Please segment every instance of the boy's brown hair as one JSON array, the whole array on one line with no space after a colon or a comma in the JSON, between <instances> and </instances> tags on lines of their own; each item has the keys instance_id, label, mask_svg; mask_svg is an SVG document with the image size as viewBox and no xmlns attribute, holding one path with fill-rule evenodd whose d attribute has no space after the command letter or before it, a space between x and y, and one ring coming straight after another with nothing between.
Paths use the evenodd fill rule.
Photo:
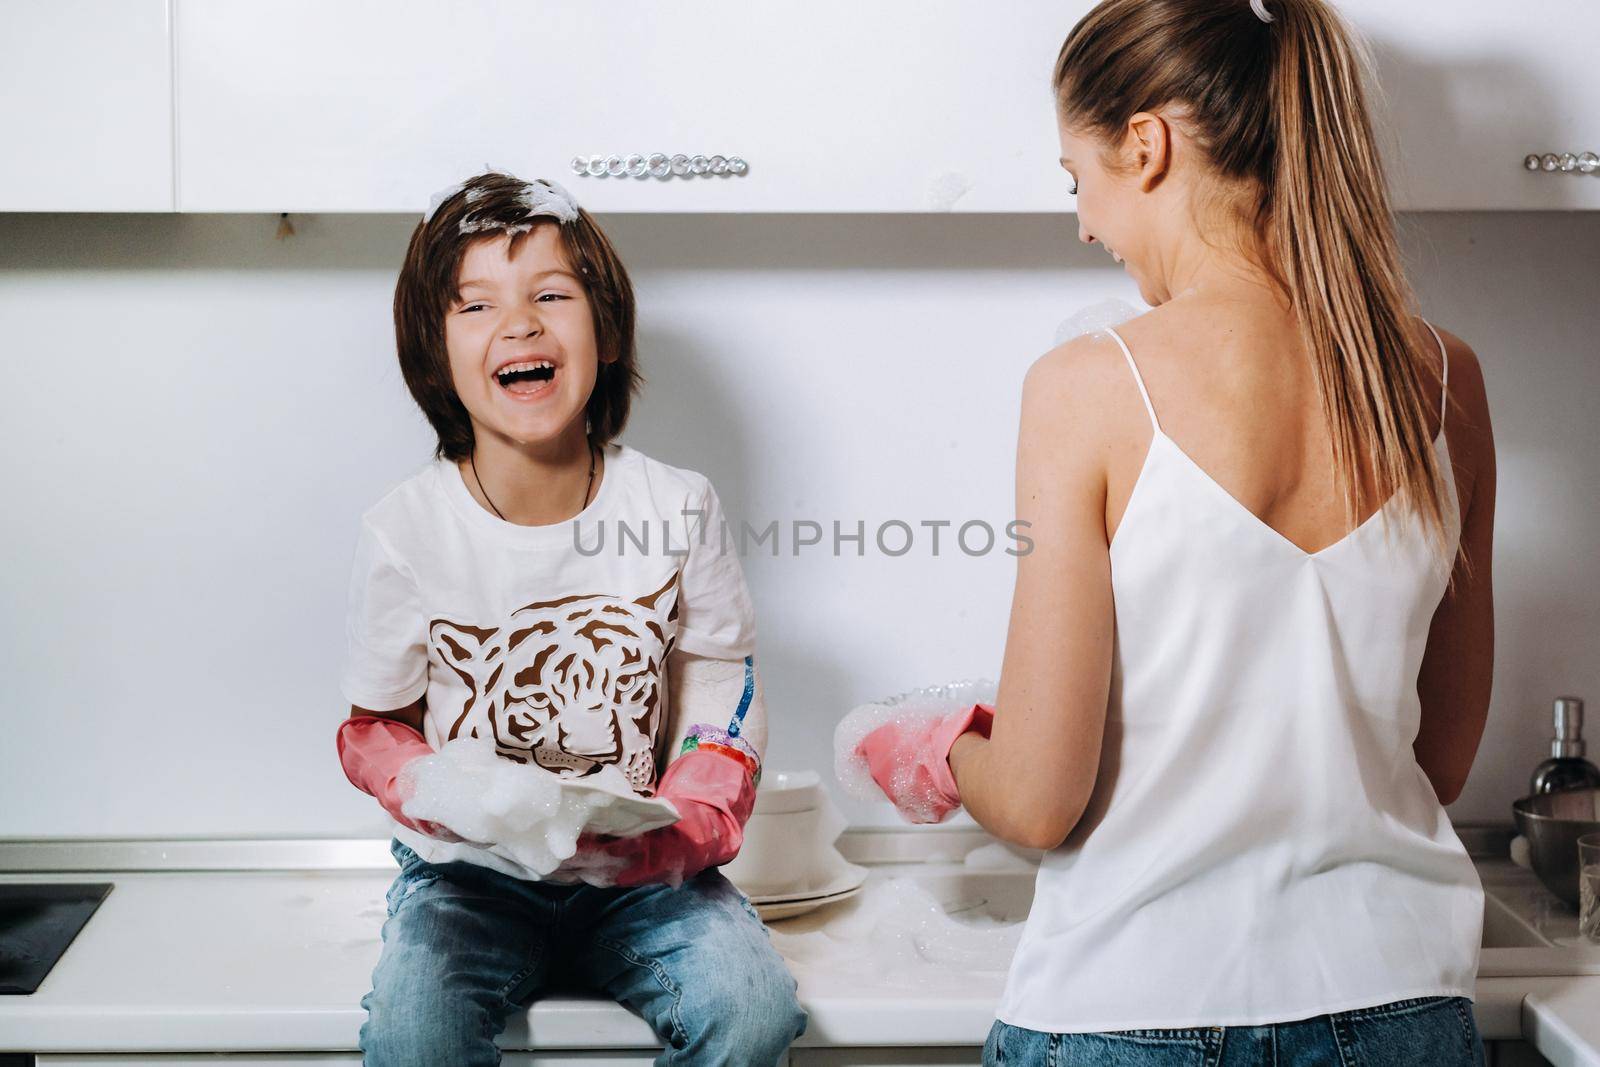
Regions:
<instances>
[{"instance_id":1,"label":"boy's brown hair","mask_svg":"<svg viewBox=\"0 0 1600 1067\"><path fill-rule=\"evenodd\" d=\"M475 442L471 420L453 385L445 341L444 316L458 297L459 269L465 254L473 242L510 234L512 255L535 224L557 224L560 243L569 264L582 280L592 311L599 363L596 382L586 407L590 442L603 447L623 430L640 377L636 369L634 296L628 274L606 236L588 213L579 208L576 220L562 223L550 216L529 216L525 195L531 183L503 173L491 172L470 178L414 229L395 289L394 317L399 361L407 387L439 437L435 456L455 461L469 458Z\"/></svg>"}]
</instances>

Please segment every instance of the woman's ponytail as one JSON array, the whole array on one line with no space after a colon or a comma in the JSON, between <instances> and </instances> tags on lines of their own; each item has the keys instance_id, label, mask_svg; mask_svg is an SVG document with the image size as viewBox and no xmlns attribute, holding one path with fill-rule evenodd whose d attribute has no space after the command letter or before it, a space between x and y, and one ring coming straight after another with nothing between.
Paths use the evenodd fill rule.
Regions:
<instances>
[{"instance_id":1,"label":"woman's ponytail","mask_svg":"<svg viewBox=\"0 0 1600 1067\"><path fill-rule=\"evenodd\" d=\"M1402 269L1392 210L1362 85L1366 66L1337 14L1321 0L1265 0L1273 16L1271 94L1275 149L1259 224L1271 267L1287 291L1315 370L1351 523L1360 515L1361 484L1354 475L1371 456L1373 490L1380 500L1400 491L1441 534L1445 527L1443 486L1427 420L1438 393L1424 371L1424 336L1419 334L1411 293Z\"/></svg>"},{"instance_id":2,"label":"woman's ponytail","mask_svg":"<svg viewBox=\"0 0 1600 1067\"><path fill-rule=\"evenodd\" d=\"M1393 217L1363 88L1366 65L1351 33L1323 0L1103 0L1071 31L1058 57L1054 78L1061 118L1111 144L1119 143L1133 114L1180 104L1186 125L1221 177L1249 194L1238 198L1243 225L1255 235L1258 256L1292 303L1330 427L1332 459L1352 526L1359 517L1365 488L1382 501L1397 493L1420 513L1446 552L1445 490L1428 428L1428 414L1439 401L1426 354L1431 340L1413 313L1414 300L1402 270Z\"/></svg>"}]
</instances>

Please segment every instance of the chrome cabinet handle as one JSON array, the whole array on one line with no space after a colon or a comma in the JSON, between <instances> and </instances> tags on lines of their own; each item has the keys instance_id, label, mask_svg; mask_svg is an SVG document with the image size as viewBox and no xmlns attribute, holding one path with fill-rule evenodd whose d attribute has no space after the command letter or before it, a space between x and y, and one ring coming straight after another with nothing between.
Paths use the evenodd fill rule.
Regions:
<instances>
[{"instance_id":1,"label":"chrome cabinet handle","mask_svg":"<svg viewBox=\"0 0 1600 1067\"><path fill-rule=\"evenodd\" d=\"M1561 153L1529 154L1524 161L1524 166L1527 171L1558 172L1592 174L1600 169L1600 155L1590 151L1579 154Z\"/></svg>"},{"instance_id":2,"label":"chrome cabinet handle","mask_svg":"<svg viewBox=\"0 0 1600 1067\"><path fill-rule=\"evenodd\" d=\"M599 177L667 178L712 175L744 175L749 169L748 163L739 156L715 156L654 153L647 156L635 154L624 157L616 155L577 156L570 161L573 173L580 176Z\"/></svg>"}]
</instances>

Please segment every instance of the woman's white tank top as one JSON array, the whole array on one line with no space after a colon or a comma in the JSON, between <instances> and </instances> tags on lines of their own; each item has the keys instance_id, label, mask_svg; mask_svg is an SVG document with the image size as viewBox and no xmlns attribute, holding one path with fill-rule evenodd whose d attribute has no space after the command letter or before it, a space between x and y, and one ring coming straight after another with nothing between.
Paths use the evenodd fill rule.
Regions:
<instances>
[{"instance_id":1,"label":"woman's white tank top","mask_svg":"<svg viewBox=\"0 0 1600 1067\"><path fill-rule=\"evenodd\" d=\"M1270 1024L1420 996L1473 996L1484 904L1478 875L1412 751L1421 715L1417 681L1432 619L1454 560L1439 558L1417 513L1392 499L1355 531L1314 553L1298 547L1239 503L1165 435L1124 338L1113 330L1151 416L1153 439L1110 549L1116 637L1102 756L1089 808L1066 841L1043 857L1034 898L997 1015L1007 1024L1050 1032ZM1451 546L1458 541L1461 518L1442 425L1434 444L1448 492L1445 508Z\"/></svg>"}]
</instances>

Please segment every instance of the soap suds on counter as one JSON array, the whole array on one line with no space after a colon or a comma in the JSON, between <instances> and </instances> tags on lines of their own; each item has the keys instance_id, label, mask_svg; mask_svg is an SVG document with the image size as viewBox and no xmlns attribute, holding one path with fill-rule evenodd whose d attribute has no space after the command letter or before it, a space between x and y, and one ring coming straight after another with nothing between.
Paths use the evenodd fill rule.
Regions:
<instances>
[{"instance_id":1,"label":"soap suds on counter","mask_svg":"<svg viewBox=\"0 0 1600 1067\"><path fill-rule=\"evenodd\" d=\"M781 922L771 928L772 943L800 976L807 971L836 974L846 971L854 978L905 989L946 985L951 979L979 972L1005 972L1022 933L1022 924L968 910L959 919L952 916L928 888L910 877L870 881L859 896L830 908L821 927L793 932L805 921Z\"/></svg>"},{"instance_id":2,"label":"soap suds on counter","mask_svg":"<svg viewBox=\"0 0 1600 1067\"><path fill-rule=\"evenodd\" d=\"M989 871L1037 871L1039 864L1038 859L1016 854L1011 847L1002 842L997 842L976 848L967 853L964 859L964 865L969 869Z\"/></svg>"}]
</instances>

